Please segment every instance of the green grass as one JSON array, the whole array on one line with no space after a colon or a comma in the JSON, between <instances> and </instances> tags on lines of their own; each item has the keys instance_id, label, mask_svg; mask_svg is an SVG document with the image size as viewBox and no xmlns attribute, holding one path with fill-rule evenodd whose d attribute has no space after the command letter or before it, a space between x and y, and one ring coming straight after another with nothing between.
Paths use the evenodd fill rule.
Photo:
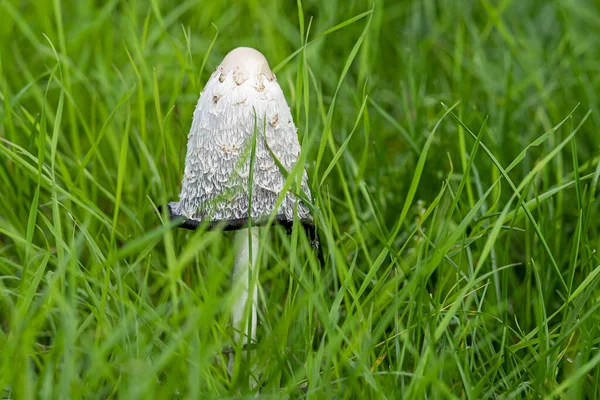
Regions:
<instances>
[{"instance_id":1,"label":"green grass","mask_svg":"<svg viewBox=\"0 0 600 400\"><path fill-rule=\"evenodd\" d=\"M0 398L212 398L254 393L273 398L600 398L600 203L597 184L600 174L600 10L596 1L486 0L462 1L275 1L271 2L131 1L14 2L0 0L0 379ZM289 101L303 148L325 260L321 266L298 225L289 236L276 226L263 231L260 252L260 300L258 341L246 359L237 358L233 376L226 374L227 349L237 348L228 311L237 293L230 288L232 235L223 232L183 231L163 221L156 207L178 197L192 110L205 82L228 50L245 44L265 53ZM287 186L296 189L292 172ZM251 374L259 386L250 388Z\"/></svg>"}]
</instances>

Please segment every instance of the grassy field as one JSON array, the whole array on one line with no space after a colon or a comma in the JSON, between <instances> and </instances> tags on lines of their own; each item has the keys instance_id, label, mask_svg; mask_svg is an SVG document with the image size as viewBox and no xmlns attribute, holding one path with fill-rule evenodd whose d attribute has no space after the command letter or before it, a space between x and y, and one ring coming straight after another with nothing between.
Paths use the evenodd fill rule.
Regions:
<instances>
[{"instance_id":1,"label":"grassy field","mask_svg":"<svg viewBox=\"0 0 600 400\"><path fill-rule=\"evenodd\" d=\"M486 0L460 1L245 1L0 1L0 398L216 398L257 393L268 398L583 398L600 399L600 203L597 185L600 172L600 7L598 1ZM232 235L216 231L183 231L164 221L156 206L178 199L191 115L204 84L228 50L249 45L265 53L289 101L302 145L326 263L320 265L302 229L296 225L290 235L275 225L261 234L260 302L258 339L246 359L237 358L232 377L227 374L227 352L237 348L228 310L239 293L231 289Z\"/></svg>"}]
</instances>

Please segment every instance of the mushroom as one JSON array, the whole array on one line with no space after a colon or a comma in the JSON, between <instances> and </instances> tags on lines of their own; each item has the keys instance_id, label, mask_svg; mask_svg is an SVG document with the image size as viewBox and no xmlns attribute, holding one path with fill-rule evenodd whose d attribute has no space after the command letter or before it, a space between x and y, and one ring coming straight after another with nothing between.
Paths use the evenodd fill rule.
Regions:
<instances>
[{"instance_id":1,"label":"mushroom","mask_svg":"<svg viewBox=\"0 0 600 400\"><path fill-rule=\"evenodd\" d=\"M250 337L243 337L243 344L256 340L258 267L256 263L259 246L259 228L275 213L274 222L285 225L289 229L294 219L294 210L297 202L297 215L316 246L316 234L309 208L288 191L276 210L276 203L285 182L280 166L290 171L300 156L300 146L290 110L283 93L263 54L252 48L240 47L229 52L207 82L197 104L188 138L185 168L179 201L167 204L170 218L183 218L180 227L193 229L206 222L209 228L219 227L225 230L236 230L237 251L233 273L233 283L242 293L233 305L232 318L236 341L247 331L250 322ZM303 171L301 189L310 202L311 196L307 183L307 173ZM246 321L245 311L250 292L252 297L250 321Z\"/></svg>"}]
</instances>

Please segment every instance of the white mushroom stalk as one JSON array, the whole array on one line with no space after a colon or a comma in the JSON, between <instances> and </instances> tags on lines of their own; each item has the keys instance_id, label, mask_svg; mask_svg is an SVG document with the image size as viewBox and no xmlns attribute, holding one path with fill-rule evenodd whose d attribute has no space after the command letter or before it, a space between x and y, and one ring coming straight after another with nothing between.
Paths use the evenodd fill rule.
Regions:
<instances>
[{"instance_id":1,"label":"white mushroom stalk","mask_svg":"<svg viewBox=\"0 0 600 400\"><path fill-rule=\"evenodd\" d=\"M232 310L232 320L235 330L244 336L250 323L250 337L244 337L244 344L256 338L257 316L257 291L255 285L258 280L258 268L256 262L260 246L258 228L242 229L263 224L272 214L276 214L276 222L291 224L297 203L297 216L306 225L312 225L312 217L307 206L290 193L286 194L281 204L276 209L276 202L284 186L285 179L272 155L289 172L300 156L300 147L295 126L283 93L264 56L256 50L242 47L233 50L227 55L206 84L197 104L188 140L185 168L179 202L169 202L169 212L172 217L185 216L183 226L192 229L204 222L227 229L239 229L233 276L234 285L241 293ZM304 170L300 188L310 201L306 172ZM250 315L246 315L248 296L252 292L252 303Z\"/></svg>"}]
</instances>

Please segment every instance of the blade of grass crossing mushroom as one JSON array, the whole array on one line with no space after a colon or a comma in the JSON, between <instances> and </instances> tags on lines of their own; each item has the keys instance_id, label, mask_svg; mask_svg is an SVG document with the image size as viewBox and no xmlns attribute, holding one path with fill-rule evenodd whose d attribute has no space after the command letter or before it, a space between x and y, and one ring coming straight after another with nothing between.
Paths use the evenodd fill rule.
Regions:
<instances>
[{"instance_id":1,"label":"blade of grass crossing mushroom","mask_svg":"<svg viewBox=\"0 0 600 400\"><path fill-rule=\"evenodd\" d=\"M252 227L251 215L255 160L256 156L256 140L258 128L257 123L256 112L254 109L254 127L250 145L250 151L248 189L248 212L247 229L242 229L236 232L236 253L232 278L234 291L239 293L232 308L232 324L234 328L234 338L237 345L246 345L256 340L258 292L255 287L258 280L259 267L256 265L259 248L259 227ZM234 353L230 353L229 371L232 375L235 367L234 360ZM249 350L246 357L250 356ZM253 300L248 301L249 297ZM240 336L242 339L240 344Z\"/></svg>"},{"instance_id":2,"label":"blade of grass crossing mushroom","mask_svg":"<svg viewBox=\"0 0 600 400\"><path fill-rule=\"evenodd\" d=\"M322 217L318 209L311 203L307 194L303 191L301 187L296 191L291 190L292 182L290 179L290 175L294 176L299 169L303 171L303 166L298 163L293 167L291 172L288 171L275 154L269 145L265 136L264 138L266 150L268 150L279 170L285 179L285 183L278 200L277 205L279 205L283 199L283 195L288 191L295 195L302 202L318 217ZM305 226L306 232L312 245L317 251L317 256L318 260L321 265L325 263L321 247L319 241L316 226L309 227ZM273 220L273 216L272 215L267 223L267 226L272 224Z\"/></svg>"}]
</instances>

